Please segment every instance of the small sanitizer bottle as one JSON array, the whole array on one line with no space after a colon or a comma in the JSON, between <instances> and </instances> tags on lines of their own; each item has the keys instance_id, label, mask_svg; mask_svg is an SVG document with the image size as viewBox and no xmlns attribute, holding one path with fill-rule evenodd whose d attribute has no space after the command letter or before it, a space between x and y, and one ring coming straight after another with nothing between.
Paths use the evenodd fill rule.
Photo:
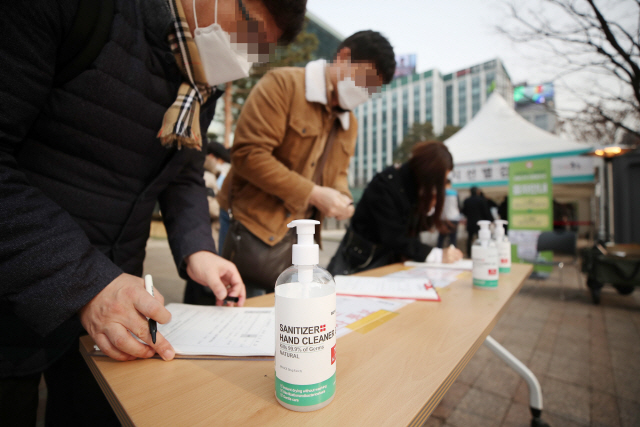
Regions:
<instances>
[{"instance_id":1,"label":"small sanitizer bottle","mask_svg":"<svg viewBox=\"0 0 640 427\"><path fill-rule=\"evenodd\" d=\"M498 257L498 251L496 243L491 238L491 233L489 228L491 221L482 220L477 222L480 228L478 235L479 236L472 246L472 263L473 261L472 276L474 287L484 289L496 289L498 285L499 266Z\"/></svg>"},{"instance_id":2,"label":"small sanitizer bottle","mask_svg":"<svg viewBox=\"0 0 640 427\"><path fill-rule=\"evenodd\" d=\"M508 221L504 220L494 220L495 227L494 236L498 251L499 265L499 273L509 273L511 270L511 244L508 238L505 234L505 230L504 226L508 224Z\"/></svg>"},{"instance_id":3,"label":"small sanitizer bottle","mask_svg":"<svg viewBox=\"0 0 640 427\"><path fill-rule=\"evenodd\" d=\"M319 246L314 243L315 225L320 223L314 220L295 220L288 224L289 228L297 227L298 243L293 245L292 251L293 265L280 274L276 282L275 289L276 348L275 357L275 392L278 402L287 409L306 412L323 408L333 400L335 394L336 378L336 291L334 279L328 271L319 267Z\"/></svg>"}]
</instances>

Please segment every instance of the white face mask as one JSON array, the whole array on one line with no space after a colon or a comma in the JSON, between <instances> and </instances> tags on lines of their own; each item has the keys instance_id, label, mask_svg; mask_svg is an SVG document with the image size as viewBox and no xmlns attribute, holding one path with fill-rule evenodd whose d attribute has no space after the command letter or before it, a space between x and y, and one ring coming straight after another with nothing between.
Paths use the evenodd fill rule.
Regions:
<instances>
[{"instance_id":1,"label":"white face mask","mask_svg":"<svg viewBox=\"0 0 640 427\"><path fill-rule=\"evenodd\" d=\"M198 28L195 6L195 0L193 0L194 19L196 27L194 34L194 40L197 46L207 81L210 86L216 86L220 84L243 78L248 77L252 64L247 58L247 54L238 49L230 43L230 35L223 30L217 22L217 11L218 1L216 0L215 7L215 20L213 24L205 28Z\"/></svg>"},{"instance_id":2,"label":"white face mask","mask_svg":"<svg viewBox=\"0 0 640 427\"><path fill-rule=\"evenodd\" d=\"M343 80L341 80L337 83L338 99L340 107L350 111L359 105L369 100L369 93L367 89L356 85L354 81L349 77L347 77Z\"/></svg>"}]
</instances>

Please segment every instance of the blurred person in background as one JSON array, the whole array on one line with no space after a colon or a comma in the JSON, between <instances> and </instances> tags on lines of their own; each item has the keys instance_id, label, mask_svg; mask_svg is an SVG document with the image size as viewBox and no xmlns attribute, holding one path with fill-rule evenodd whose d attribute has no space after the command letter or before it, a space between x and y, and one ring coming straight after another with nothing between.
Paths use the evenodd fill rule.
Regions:
<instances>
[{"instance_id":1,"label":"blurred person in background","mask_svg":"<svg viewBox=\"0 0 640 427\"><path fill-rule=\"evenodd\" d=\"M252 90L244 105L237 124L231 155L232 167L219 194L222 229L229 220L229 230L225 238L222 255L235 263L247 287L248 296L273 291L278 275L291 264L291 254L296 230L289 230L287 224L296 219L315 219L322 222L326 216L341 220L350 218L354 211L347 176L350 158L354 154L357 135L357 122L352 110L393 79L395 67L394 51L386 38L376 31L359 31L345 39L339 46L333 61L314 60L302 68L281 68L268 72ZM320 242L319 227L315 237Z\"/></svg>"},{"instance_id":2,"label":"blurred person in background","mask_svg":"<svg viewBox=\"0 0 640 427\"><path fill-rule=\"evenodd\" d=\"M471 248L473 241L479 230L478 221L483 220L493 221L494 219L492 214L490 211L487 199L483 197L482 192L475 186L470 188L471 195L463 203L462 213L466 218L467 244L466 243L467 256L471 257Z\"/></svg>"},{"instance_id":3,"label":"blurred person in background","mask_svg":"<svg viewBox=\"0 0 640 427\"><path fill-rule=\"evenodd\" d=\"M442 227L442 214L445 201L445 182L449 173L453 168L453 159L447 147L441 142L431 141L418 143L413 147L410 159L402 165L389 167L376 175L366 188L351 220L351 224L330 263L328 269L332 274L350 274L406 260L422 262L447 263L455 262L462 258L462 253L454 247L443 249L430 247L420 241L420 232Z\"/></svg>"},{"instance_id":4,"label":"blurred person in background","mask_svg":"<svg viewBox=\"0 0 640 427\"><path fill-rule=\"evenodd\" d=\"M207 198L211 223L211 231L216 247L220 249L224 236L220 236L220 207L216 197L220 189L219 184L221 178L223 179L230 166L230 152L223 145L214 141L207 143L206 150L207 154L205 159L204 168L204 180L207 191ZM188 277L186 283L183 302L187 304L195 304L206 305L215 304L215 297L212 290L207 286L203 286Z\"/></svg>"},{"instance_id":5,"label":"blurred person in background","mask_svg":"<svg viewBox=\"0 0 640 427\"><path fill-rule=\"evenodd\" d=\"M451 180L447 179L446 185L445 200L442 215L443 231L439 232L437 248L444 248L445 238L449 237L449 244L456 247L457 239L457 230L460 219L460 203L458 193L452 186Z\"/></svg>"}]
</instances>

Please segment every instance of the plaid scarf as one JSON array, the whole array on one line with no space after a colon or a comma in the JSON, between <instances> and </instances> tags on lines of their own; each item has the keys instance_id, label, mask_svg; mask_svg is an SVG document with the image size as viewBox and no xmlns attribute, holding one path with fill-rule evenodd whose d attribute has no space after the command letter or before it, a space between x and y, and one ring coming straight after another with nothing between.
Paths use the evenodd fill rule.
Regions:
<instances>
[{"instance_id":1,"label":"plaid scarf","mask_svg":"<svg viewBox=\"0 0 640 427\"><path fill-rule=\"evenodd\" d=\"M211 87L207 83L197 47L190 31L180 0L167 0L174 22L174 31L170 32L168 38L171 49L184 79L179 88L177 98L164 115L162 126L157 135L165 147L175 145L179 149L186 147L201 150L202 146L202 138L200 128L200 108L216 89Z\"/></svg>"}]
</instances>

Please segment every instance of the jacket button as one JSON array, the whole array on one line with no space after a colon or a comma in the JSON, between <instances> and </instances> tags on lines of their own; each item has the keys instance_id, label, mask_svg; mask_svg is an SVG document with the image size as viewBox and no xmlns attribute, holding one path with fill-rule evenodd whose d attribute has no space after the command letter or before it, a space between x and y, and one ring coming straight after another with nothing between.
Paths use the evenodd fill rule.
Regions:
<instances>
[{"instance_id":1,"label":"jacket button","mask_svg":"<svg viewBox=\"0 0 640 427\"><path fill-rule=\"evenodd\" d=\"M391 175L390 173L388 176L388 179L392 179L393 177L392 173Z\"/></svg>"},{"instance_id":2,"label":"jacket button","mask_svg":"<svg viewBox=\"0 0 640 427\"><path fill-rule=\"evenodd\" d=\"M306 132L306 128L303 128L302 130L302 134L305 134Z\"/></svg>"},{"instance_id":3,"label":"jacket button","mask_svg":"<svg viewBox=\"0 0 640 427\"><path fill-rule=\"evenodd\" d=\"M311 165L313 168L315 166L315 162L312 162Z\"/></svg>"},{"instance_id":4,"label":"jacket button","mask_svg":"<svg viewBox=\"0 0 640 427\"><path fill-rule=\"evenodd\" d=\"M286 212L286 218L290 218L291 217L291 213L290 212Z\"/></svg>"},{"instance_id":5,"label":"jacket button","mask_svg":"<svg viewBox=\"0 0 640 427\"><path fill-rule=\"evenodd\" d=\"M274 241L275 240L274 236L270 236L269 239L269 241Z\"/></svg>"}]
</instances>

